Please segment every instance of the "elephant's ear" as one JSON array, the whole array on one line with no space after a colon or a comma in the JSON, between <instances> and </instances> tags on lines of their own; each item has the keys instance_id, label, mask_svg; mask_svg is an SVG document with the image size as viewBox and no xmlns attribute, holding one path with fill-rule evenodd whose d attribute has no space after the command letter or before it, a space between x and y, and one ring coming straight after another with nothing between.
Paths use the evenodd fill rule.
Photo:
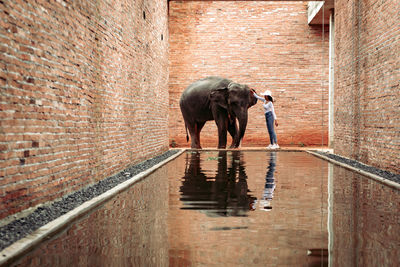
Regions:
<instances>
[{"instance_id":1,"label":"elephant's ear","mask_svg":"<svg viewBox=\"0 0 400 267\"><path fill-rule=\"evenodd\" d=\"M218 105L225 109L229 108L228 107L228 97L229 95L228 88L219 88L217 89L213 89L210 93L210 102Z\"/></svg>"}]
</instances>

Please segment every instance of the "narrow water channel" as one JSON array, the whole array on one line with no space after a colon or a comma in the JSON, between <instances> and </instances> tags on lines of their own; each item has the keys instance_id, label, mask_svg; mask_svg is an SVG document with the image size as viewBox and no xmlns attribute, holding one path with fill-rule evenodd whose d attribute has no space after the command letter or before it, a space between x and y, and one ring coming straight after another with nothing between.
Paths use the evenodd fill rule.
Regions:
<instances>
[{"instance_id":1,"label":"narrow water channel","mask_svg":"<svg viewBox=\"0 0 400 267\"><path fill-rule=\"evenodd\" d=\"M355 173L329 163L304 152L238 151L188 151L77 221L56 236L46 241L17 262L14 266L329 266L397 266L400 240L400 219L399 191L388 187Z\"/></svg>"}]
</instances>

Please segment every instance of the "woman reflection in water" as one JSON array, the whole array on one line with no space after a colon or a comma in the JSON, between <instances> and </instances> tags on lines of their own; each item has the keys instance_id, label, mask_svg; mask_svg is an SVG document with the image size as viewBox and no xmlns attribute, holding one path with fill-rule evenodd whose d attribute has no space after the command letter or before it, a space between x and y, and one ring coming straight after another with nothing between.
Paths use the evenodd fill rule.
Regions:
<instances>
[{"instance_id":1,"label":"woman reflection in water","mask_svg":"<svg viewBox=\"0 0 400 267\"><path fill-rule=\"evenodd\" d=\"M265 185L263 195L259 202L259 206L260 210L268 211L272 209L271 202L273 198L273 194L276 186L275 181L274 174L276 163L276 152L271 152L270 154L270 158L269 165L267 169L267 171L265 179Z\"/></svg>"}]
</instances>

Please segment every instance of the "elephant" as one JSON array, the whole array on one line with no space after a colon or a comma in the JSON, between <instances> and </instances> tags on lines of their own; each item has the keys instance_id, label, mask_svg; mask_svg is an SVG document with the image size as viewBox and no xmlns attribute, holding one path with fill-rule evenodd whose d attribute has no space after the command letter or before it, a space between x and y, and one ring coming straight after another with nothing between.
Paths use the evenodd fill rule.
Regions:
<instances>
[{"instance_id":1,"label":"elephant","mask_svg":"<svg viewBox=\"0 0 400 267\"><path fill-rule=\"evenodd\" d=\"M254 96L252 90L246 85L236 83L228 79L214 76L210 76L196 81L187 87L183 92L180 99L180 107L185 124L187 142L189 139L187 131L188 129L191 139L191 148L201 149L200 140L200 134L201 130L207 121L215 120L218 130L218 148L225 149L227 142L227 130L232 137L231 148L238 148L245 133L248 119L248 108L256 104L257 100ZM238 128L236 121L237 119L240 127Z\"/></svg>"}]
</instances>

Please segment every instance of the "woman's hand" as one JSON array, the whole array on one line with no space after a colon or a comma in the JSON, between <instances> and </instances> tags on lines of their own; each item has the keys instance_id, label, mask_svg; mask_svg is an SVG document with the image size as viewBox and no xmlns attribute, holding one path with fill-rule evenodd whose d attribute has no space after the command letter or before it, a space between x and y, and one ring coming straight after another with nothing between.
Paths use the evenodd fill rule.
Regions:
<instances>
[{"instance_id":1,"label":"woman's hand","mask_svg":"<svg viewBox=\"0 0 400 267\"><path fill-rule=\"evenodd\" d=\"M278 123L276 119L275 122L275 126L278 127Z\"/></svg>"}]
</instances>

